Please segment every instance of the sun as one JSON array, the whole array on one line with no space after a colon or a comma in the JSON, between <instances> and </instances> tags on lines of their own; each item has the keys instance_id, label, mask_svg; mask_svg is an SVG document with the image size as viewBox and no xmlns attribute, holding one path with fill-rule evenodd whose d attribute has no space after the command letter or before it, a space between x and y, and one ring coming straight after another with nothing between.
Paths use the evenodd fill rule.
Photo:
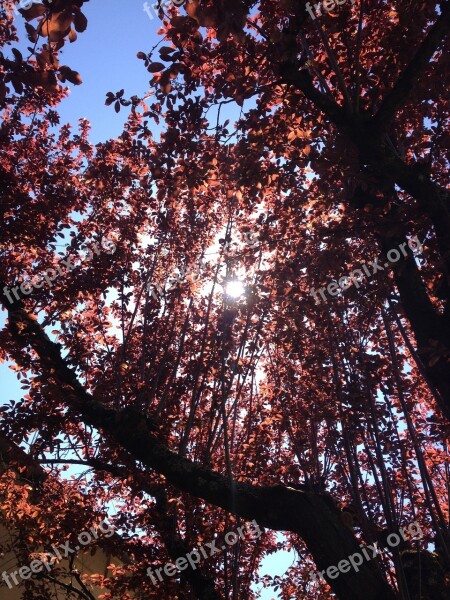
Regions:
<instances>
[{"instance_id":1,"label":"sun","mask_svg":"<svg viewBox=\"0 0 450 600\"><path fill-rule=\"evenodd\" d=\"M238 280L232 280L227 282L225 287L225 291L227 295L233 298L238 298L244 294L245 290L245 288L242 282Z\"/></svg>"}]
</instances>

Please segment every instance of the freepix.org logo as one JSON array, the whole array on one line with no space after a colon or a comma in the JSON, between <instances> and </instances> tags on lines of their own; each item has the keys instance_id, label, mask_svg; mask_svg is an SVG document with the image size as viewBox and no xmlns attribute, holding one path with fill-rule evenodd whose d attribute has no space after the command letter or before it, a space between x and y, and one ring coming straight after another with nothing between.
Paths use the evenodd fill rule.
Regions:
<instances>
[{"instance_id":1,"label":"freepix.org logo","mask_svg":"<svg viewBox=\"0 0 450 600\"><path fill-rule=\"evenodd\" d=\"M45 568L50 574L52 567L56 561L60 561L79 551L83 546L87 546L95 540L99 538L99 533L104 537L109 538L114 534L115 528L107 523L105 520L96 525L90 527L89 531L83 531L77 537L78 543L74 549L70 545L70 540L57 546L53 545L51 547L53 551L48 553L40 553L42 560L35 559L30 562L29 566L23 566L16 570L9 573L3 571L1 576L4 582L8 585L9 589L13 588L12 580L16 586L20 584L20 579L27 580L31 578L33 574L40 574Z\"/></svg>"},{"instance_id":2,"label":"freepix.org logo","mask_svg":"<svg viewBox=\"0 0 450 600\"><path fill-rule=\"evenodd\" d=\"M368 562L381 554L383 548L379 548L379 542L375 542L373 545L361 546L361 553L356 553L348 556L347 560L341 560L336 567L333 565L319 572L310 571L310 579L317 582L319 580L325 581L324 576L325 572L330 579L336 579L342 573L347 573L352 569L359 573L359 568L363 563L365 558ZM391 533L387 538L387 545L392 548L398 547L403 538L403 541L414 540L423 538L423 531L416 520L406 527L399 528L399 534L395 533ZM370 550L371 554L367 551Z\"/></svg>"},{"instance_id":3,"label":"freepix.org logo","mask_svg":"<svg viewBox=\"0 0 450 600\"><path fill-rule=\"evenodd\" d=\"M358 289L360 284L366 277L370 278L379 271L382 271L389 267L389 263L395 263L402 257L398 249L394 248L387 252L387 256L388 262L385 262L384 265L380 264L378 258L373 261L367 261L373 269L371 273L366 262L361 265L362 269L355 269L347 276L341 277L338 282L334 281L316 291L315 288L310 288L310 294L314 299L316 304L322 304L317 295L318 292L324 301L326 301L326 290L332 296L336 296L342 290L346 290L353 285ZM423 247L416 235L406 242L402 243L399 247L404 257L408 257L408 253L405 247L408 246L415 257L423 251Z\"/></svg>"},{"instance_id":4,"label":"freepix.org logo","mask_svg":"<svg viewBox=\"0 0 450 600\"><path fill-rule=\"evenodd\" d=\"M183 556L176 559L175 564L171 563L166 563L163 567L153 570L150 566L147 570L147 574L150 578L153 584L157 585L156 575L161 583L163 581L162 572L168 577L174 577L177 573L186 569L189 567L195 571L202 558L207 559L225 550L227 545L232 546L236 544L240 539L245 541L245 529L251 540L258 540L263 533L255 519L245 525L237 528L237 533L232 531L228 532L224 537L225 544L218 548L215 544L219 541L216 539L202 545Z\"/></svg>"},{"instance_id":5,"label":"freepix.org logo","mask_svg":"<svg viewBox=\"0 0 450 600\"><path fill-rule=\"evenodd\" d=\"M171 4L177 7L182 6L187 0L161 0L150 5L150 2L144 2L143 9L152 21L158 14L159 10L164 10L168 8Z\"/></svg>"},{"instance_id":6,"label":"freepix.org logo","mask_svg":"<svg viewBox=\"0 0 450 600\"><path fill-rule=\"evenodd\" d=\"M314 21L318 17L322 16L322 8L328 12L334 11L336 9L336 5L339 6L344 4L349 0L323 0L323 2L314 3L308 2L306 3L305 8L309 15ZM355 4L355 0L350 0L352 4ZM311 5L312 3L315 10L315 14Z\"/></svg>"}]
</instances>

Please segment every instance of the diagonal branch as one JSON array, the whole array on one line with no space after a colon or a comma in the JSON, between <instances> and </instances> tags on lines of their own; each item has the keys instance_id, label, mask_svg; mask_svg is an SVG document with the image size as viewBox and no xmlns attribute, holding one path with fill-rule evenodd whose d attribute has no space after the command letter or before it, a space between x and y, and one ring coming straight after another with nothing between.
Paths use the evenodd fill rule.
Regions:
<instances>
[{"instance_id":1,"label":"diagonal branch","mask_svg":"<svg viewBox=\"0 0 450 600\"><path fill-rule=\"evenodd\" d=\"M131 454L134 459L165 477L167 482L179 489L245 519L254 519L262 525L274 530L290 531L299 534L304 540L318 567L323 570L361 551L357 539L344 523L340 512L329 496L308 492L303 492L279 485L273 486L259 486L232 481L218 473L203 468L167 448L155 435L152 421L131 407L119 411L109 408L97 401L84 390L73 370L68 367L61 355L59 346L50 340L39 323L24 310L20 301L11 307L0 297L9 312L8 332L21 350L14 353L17 361L21 362L22 353L29 346L39 355L42 372L56 381L64 391L65 401L71 413L78 413L86 423L97 428L114 443L119 445ZM337 596L346 600L394 600L394 593L373 562L363 562L359 571L342 574L336 580L324 575Z\"/></svg>"},{"instance_id":2,"label":"diagonal branch","mask_svg":"<svg viewBox=\"0 0 450 600\"><path fill-rule=\"evenodd\" d=\"M185 557L191 550L182 538L172 531L171 520L168 514L166 489L163 485L148 481L146 474L141 471L131 478L129 469L125 466L114 464L110 464L94 458L84 461L67 459L63 460L44 459L37 461L33 459L23 451L20 447L13 443L0 433L0 453L5 447L9 453L7 457L13 462L14 453L18 453L21 464L33 464L35 470L41 473L41 477L49 477L39 464L76 464L91 467L97 471L104 471L118 478L127 479L129 486L136 492L143 491L156 498L159 518L151 518L152 523L159 532L166 548L167 553L175 564L177 559ZM189 564L182 572L182 579L187 581L199 600L223 600L222 596L216 589L214 580L203 573L199 565L193 566ZM81 587L82 581L77 579Z\"/></svg>"},{"instance_id":3,"label":"diagonal branch","mask_svg":"<svg viewBox=\"0 0 450 600\"><path fill-rule=\"evenodd\" d=\"M430 30L427 36L411 61L399 78L394 86L383 101L375 117L375 125L382 130L386 128L395 115L397 111L406 101L411 91L423 75L432 57L450 30L450 1L441 3L442 9L442 13Z\"/></svg>"},{"instance_id":4,"label":"diagonal branch","mask_svg":"<svg viewBox=\"0 0 450 600\"><path fill-rule=\"evenodd\" d=\"M350 111L352 111L352 102L350 97L343 77L334 53L322 28L319 22L315 21L316 26L325 49L332 68L333 69L337 78L338 86L340 89L343 96L344 106Z\"/></svg>"},{"instance_id":5,"label":"diagonal branch","mask_svg":"<svg viewBox=\"0 0 450 600\"><path fill-rule=\"evenodd\" d=\"M280 65L278 70L282 79L280 83L284 83L292 85L304 93L307 98L323 111L330 121L339 126L346 126L349 118L348 112L342 108L331 98L322 93L314 86L312 77L306 69L298 69L297 65L287 62Z\"/></svg>"}]
</instances>

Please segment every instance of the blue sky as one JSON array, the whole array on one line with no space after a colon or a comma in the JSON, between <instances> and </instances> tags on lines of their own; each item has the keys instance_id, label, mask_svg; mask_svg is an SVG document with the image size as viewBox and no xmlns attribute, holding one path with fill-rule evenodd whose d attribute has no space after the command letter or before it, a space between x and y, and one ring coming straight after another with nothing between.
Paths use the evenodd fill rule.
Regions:
<instances>
[{"instance_id":1,"label":"blue sky","mask_svg":"<svg viewBox=\"0 0 450 600\"><path fill-rule=\"evenodd\" d=\"M160 39L157 33L160 22L156 15L151 20L144 10L144 3L140 0L103 0L103 2L96 1L85 4L82 9L88 19L88 29L78 36L78 40L73 44L65 43L60 62L80 72L83 82L82 86L71 86L71 94L57 107L61 120L61 124L70 123L76 128L78 119L86 118L92 125L90 139L94 144L121 134L128 108L123 108L117 115L112 107L105 106L105 96L108 91L116 92L124 87L126 98L134 95L143 96L148 89L149 74L146 70L142 61L136 58L137 51L148 52ZM0 378L2 389L1 404L20 399L22 391L15 374L7 365L0 365ZM290 567L294 559L293 553L281 551L264 559L259 574L281 575ZM260 595L261 600L271 600L279 597L277 593L270 590L264 590ZM18 21L19 37L23 38L23 27L20 16ZM0 328L5 324L5 313L0 311Z\"/></svg>"},{"instance_id":2,"label":"blue sky","mask_svg":"<svg viewBox=\"0 0 450 600\"><path fill-rule=\"evenodd\" d=\"M71 95L62 102L58 109L61 116L61 123L69 122L75 125L77 120L82 117L87 119L92 123L91 141L95 143L120 135L128 109L124 108L117 115L112 107L104 106L107 91L117 92L124 87L126 98L135 95L141 96L147 91L150 75L146 70L143 62L135 57L138 51L148 52L160 39L157 34L159 20L156 16L152 21L144 11L142 0L107 0L107 2L89 2L82 7L88 19L88 29L78 36L78 40L73 44L66 44L62 51L61 62L80 72L83 82L82 86L71 86Z\"/></svg>"}]
</instances>

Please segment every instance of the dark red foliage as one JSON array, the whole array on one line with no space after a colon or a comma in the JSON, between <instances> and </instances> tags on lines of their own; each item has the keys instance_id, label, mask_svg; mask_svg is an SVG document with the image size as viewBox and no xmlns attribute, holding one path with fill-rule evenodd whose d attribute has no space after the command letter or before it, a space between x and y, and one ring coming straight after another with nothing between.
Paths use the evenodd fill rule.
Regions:
<instances>
[{"instance_id":1,"label":"dark red foliage","mask_svg":"<svg viewBox=\"0 0 450 600\"><path fill-rule=\"evenodd\" d=\"M60 48L88 26L80 3L60 0L34 6L26 29L35 50L28 59L13 47L16 37L12 18L1 12L0 101L4 119L0 131L1 236L0 285L7 323L0 335L2 360L11 359L25 393L20 401L2 406L2 510L21 532L22 557L92 523L115 503L120 534L108 541L114 556L128 557L124 566L87 580L105 585L105 598L131 598L137 591L149 598L258 598L251 583L276 583L280 598L365 600L447 598L450 590L449 466L447 445L450 413L450 226L448 180L449 2L403 0L347 2L313 20L300 0L196 0L161 13L164 44L151 54L137 54L149 74L151 92L144 98L109 92L105 104L130 111L121 137L91 146L88 122L81 120L76 131L64 124L55 135L56 109L69 84L81 84L81 74L57 62ZM148 565L160 566L254 518L265 530L259 541L243 541L156 587L145 573ZM380 557L323 584L311 582L310 571L324 570L375 541L386 549ZM379 259L382 270L316 304L312 293ZM301 557L283 577L258 577L260 560L284 546ZM58 266L68 256L73 268L10 303L5 291ZM417 520L424 538L388 549L388 535ZM41 598L47 589L45 580L29 580L27 598ZM241 279L246 292L234 300L226 291L228 282ZM70 461L83 469L79 479L68 478L63 465ZM396 262L386 263L387 253L403 244L407 251ZM423 252L415 255L406 242L417 236ZM164 125L160 140L153 137L154 123Z\"/></svg>"}]
</instances>

